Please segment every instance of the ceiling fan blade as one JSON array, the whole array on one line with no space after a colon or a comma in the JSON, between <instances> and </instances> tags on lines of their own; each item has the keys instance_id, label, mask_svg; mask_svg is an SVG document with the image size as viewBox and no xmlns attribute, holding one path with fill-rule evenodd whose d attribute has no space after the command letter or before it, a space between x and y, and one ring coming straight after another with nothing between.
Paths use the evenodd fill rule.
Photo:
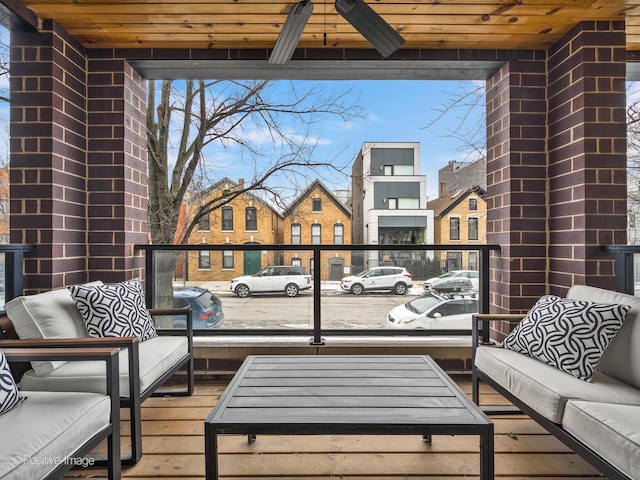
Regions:
<instances>
[{"instance_id":1,"label":"ceiling fan blade","mask_svg":"<svg viewBox=\"0 0 640 480\"><path fill-rule=\"evenodd\" d=\"M359 33L363 35L384 58L388 57L404 44L404 39L390 25L362 0L335 0L335 5L336 9Z\"/></svg>"},{"instance_id":2,"label":"ceiling fan blade","mask_svg":"<svg viewBox=\"0 0 640 480\"><path fill-rule=\"evenodd\" d=\"M284 24L269 58L268 63L281 65L285 64L290 60L297 45L303 30L309 19L313 10L313 5L310 0L302 0L293 6Z\"/></svg>"}]
</instances>

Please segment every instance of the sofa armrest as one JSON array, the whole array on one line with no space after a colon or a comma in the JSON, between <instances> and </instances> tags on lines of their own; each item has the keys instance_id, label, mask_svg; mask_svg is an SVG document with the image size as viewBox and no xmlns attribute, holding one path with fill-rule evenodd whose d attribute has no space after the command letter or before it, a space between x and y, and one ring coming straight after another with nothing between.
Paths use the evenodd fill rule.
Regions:
<instances>
[{"instance_id":1,"label":"sofa armrest","mask_svg":"<svg viewBox=\"0 0 640 480\"><path fill-rule=\"evenodd\" d=\"M494 322L507 323L511 328L517 325L526 315L520 314L472 314L472 342L474 347L484 344L490 344L489 331L489 322Z\"/></svg>"}]
</instances>

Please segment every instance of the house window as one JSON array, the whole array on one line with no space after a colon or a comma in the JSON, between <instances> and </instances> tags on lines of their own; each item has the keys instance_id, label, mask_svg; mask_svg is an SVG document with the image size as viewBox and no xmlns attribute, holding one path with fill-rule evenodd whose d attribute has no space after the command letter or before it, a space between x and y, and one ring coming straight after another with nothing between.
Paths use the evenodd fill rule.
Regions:
<instances>
[{"instance_id":1,"label":"house window","mask_svg":"<svg viewBox=\"0 0 640 480\"><path fill-rule=\"evenodd\" d=\"M199 251L199 255L198 268L207 270L210 269L210 252L208 251Z\"/></svg>"},{"instance_id":2,"label":"house window","mask_svg":"<svg viewBox=\"0 0 640 480\"><path fill-rule=\"evenodd\" d=\"M335 224L334 227L334 244L338 244L340 245L344 243L344 225L340 224Z\"/></svg>"},{"instance_id":3,"label":"house window","mask_svg":"<svg viewBox=\"0 0 640 480\"><path fill-rule=\"evenodd\" d=\"M233 231L233 209L230 207L222 207L222 231Z\"/></svg>"},{"instance_id":4,"label":"house window","mask_svg":"<svg viewBox=\"0 0 640 480\"><path fill-rule=\"evenodd\" d=\"M296 257L291 259L291 265L294 266L301 266L302 263L300 258Z\"/></svg>"},{"instance_id":5,"label":"house window","mask_svg":"<svg viewBox=\"0 0 640 480\"><path fill-rule=\"evenodd\" d=\"M387 176L393 176L393 165L385 165L384 168L384 175Z\"/></svg>"},{"instance_id":6,"label":"house window","mask_svg":"<svg viewBox=\"0 0 640 480\"><path fill-rule=\"evenodd\" d=\"M389 198L388 201L388 209L397 209L398 207L398 199L396 198Z\"/></svg>"},{"instance_id":7,"label":"house window","mask_svg":"<svg viewBox=\"0 0 640 480\"><path fill-rule=\"evenodd\" d=\"M477 199L475 198L470 198L469 201L469 210L477 210Z\"/></svg>"},{"instance_id":8,"label":"house window","mask_svg":"<svg viewBox=\"0 0 640 480\"><path fill-rule=\"evenodd\" d=\"M476 217L470 217L468 220L468 239L471 240L478 240L478 218Z\"/></svg>"},{"instance_id":9,"label":"house window","mask_svg":"<svg viewBox=\"0 0 640 480\"><path fill-rule=\"evenodd\" d=\"M257 231L257 209L254 207L247 207L245 210L245 214L246 226L245 231Z\"/></svg>"},{"instance_id":10,"label":"house window","mask_svg":"<svg viewBox=\"0 0 640 480\"><path fill-rule=\"evenodd\" d=\"M311 227L311 243L314 244L321 244L321 225L319 224L313 224Z\"/></svg>"},{"instance_id":11,"label":"house window","mask_svg":"<svg viewBox=\"0 0 640 480\"><path fill-rule=\"evenodd\" d=\"M210 231L210 216L209 212L206 213L201 215L198 220L198 230L201 231Z\"/></svg>"},{"instance_id":12,"label":"house window","mask_svg":"<svg viewBox=\"0 0 640 480\"><path fill-rule=\"evenodd\" d=\"M223 251L222 254L222 268L225 269L233 269L234 267L234 252L232 251Z\"/></svg>"},{"instance_id":13,"label":"house window","mask_svg":"<svg viewBox=\"0 0 640 480\"><path fill-rule=\"evenodd\" d=\"M301 244L301 225L299 224L292 224L291 227L291 244Z\"/></svg>"},{"instance_id":14,"label":"house window","mask_svg":"<svg viewBox=\"0 0 640 480\"><path fill-rule=\"evenodd\" d=\"M460 219L457 217L451 217L450 220L450 240L459 240L460 238L460 233L459 229L460 227Z\"/></svg>"},{"instance_id":15,"label":"house window","mask_svg":"<svg viewBox=\"0 0 640 480\"><path fill-rule=\"evenodd\" d=\"M319 198L314 198L312 201L312 211L315 212L321 212L322 210L322 200Z\"/></svg>"}]
</instances>

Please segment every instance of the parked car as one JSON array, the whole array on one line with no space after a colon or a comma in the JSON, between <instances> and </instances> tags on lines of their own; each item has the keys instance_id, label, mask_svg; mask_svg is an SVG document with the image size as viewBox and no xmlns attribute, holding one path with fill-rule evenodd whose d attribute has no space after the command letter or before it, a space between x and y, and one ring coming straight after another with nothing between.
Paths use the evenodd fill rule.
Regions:
<instances>
[{"instance_id":1,"label":"parked car","mask_svg":"<svg viewBox=\"0 0 640 480\"><path fill-rule=\"evenodd\" d=\"M433 293L429 293L394 308L388 313L386 321L387 327L397 329L456 330L460 329L471 330L472 322L472 314L478 312L478 299L475 293L440 295Z\"/></svg>"},{"instance_id":2,"label":"parked car","mask_svg":"<svg viewBox=\"0 0 640 480\"><path fill-rule=\"evenodd\" d=\"M191 308L192 312L192 324L194 329L215 328L220 326L224 319L224 315L221 300L213 293L207 289L199 287L180 287L174 288L173 297L173 307L184 309ZM186 319L182 316L174 316L172 320L174 328L186 328Z\"/></svg>"},{"instance_id":3,"label":"parked car","mask_svg":"<svg viewBox=\"0 0 640 480\"><path fill-rule=\"evenodd\" d=\"M423 284L423 288L425 292L435 290L441 293L467 291L478 291L479 285L479 275L478 271L470 270L452 270L441 275L427 280Z\"/></svg>"},{"instance_id":4,"label":"parked car","mask_svg":"<svg viewBox=\"0 0 640 480\"><path fill-rule=\"evenodd\" d=\"M366 291L374 291L387 290L399 295L404 295L413 286L412 279L412 275L405 268L389 266L373 267L355 275L344 277L341 282L341 289L359 296Z\"/></svg>"},{"instance_id":5,"label":"parked car","mask_svg":"<svg viewBox=\"0 0 640 480\"><path fill-rule=\"evenodd\" d=\"M289 297L294 297L298 295L299 291L310 289L312 286L310 274L301 266L279 266L269 266L252 275L237 277L231 280L230 290L238 296L243 298L248 296L253 293L274 292L283 292Z\"/></svg>"}]
</instances>

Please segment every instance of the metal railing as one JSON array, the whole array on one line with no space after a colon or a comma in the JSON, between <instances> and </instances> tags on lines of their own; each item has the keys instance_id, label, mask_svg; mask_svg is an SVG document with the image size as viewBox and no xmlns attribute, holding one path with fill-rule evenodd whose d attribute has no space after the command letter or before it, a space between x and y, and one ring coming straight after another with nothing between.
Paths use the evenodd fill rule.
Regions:
<instances>
[{"instance_id":1,"label":"metal railing","mask_svg":"<svg viewBox=\"0 0 640 480\"><path fill-rule=\"evenodd\" d=\"M23 288L24 254L33 250L34 246L30 244L0 244L0 313L4 313L4 306L6 302L22 294Z\"/></svg>"},{"instance_id":2,"label":"metal railing","mask_svg":"<svg viewBox=\"0 0 640 480\"><path fill-rule=\"evenodd\" d=\"M350 245L288 245L254 244L237 245L231 244L164 245L137 244L134 248L145 252L146 282L147 304L156 307L156 275L158 275L158 258L165 252L198 252L202 251L215 252L232 251L236 252L259 251L286 252L310 252L315 267L321 266L322 252L348 252L352 255L356 252L376 252L393 250L412 253L421 258L434 258L435 252L472 251L478 252L479 290L477 294L479 313L489 313L489 261L490 251L499 250L499 245ZM322 335L400 335L425 335L425 331L419 332L405 331L401 333L394 330L332 330L322 327L322 312L321 289L316 287L321 284L321 268L314 268L312 274L313 286L313 325L311 329L278 329L242 330L243 335L265 334L312 335L312 345L323 345ZM215 329L215 332L198 330L198 334L211 335L238 334L238 331L228 331L224 329ZM455 332L444 331L440 334L470 334L470 331ZM373 259L378 256L369 254Z\"/></svg>"}]
</instances>

